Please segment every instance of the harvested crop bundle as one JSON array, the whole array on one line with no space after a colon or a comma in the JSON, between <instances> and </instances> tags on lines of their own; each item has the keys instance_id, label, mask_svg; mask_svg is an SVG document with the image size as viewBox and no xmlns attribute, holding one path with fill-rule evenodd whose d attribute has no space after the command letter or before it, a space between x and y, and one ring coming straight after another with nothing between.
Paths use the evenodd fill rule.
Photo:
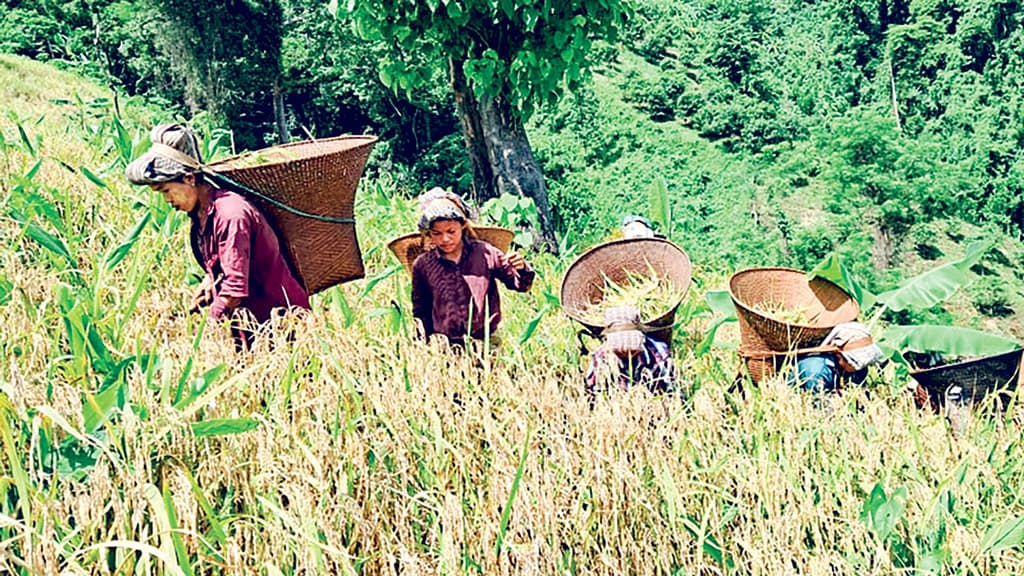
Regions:
<instances>
[{"instance_id":1,"label":"harvested crop bundle","mask_svg":"<svg viewBox=\"0 0 1024 576\"><path fill-rule=\"evenodd\" d=\"M609 309L629 306L639 309L641 321L655 320L675 307L685 294L685 288L680 288L669 278L660 276L650 267L647 273L626 272L624 281L617 283L603 274L604 285L601 300L585 309L582 315L584 320L595 325L602 325L604 321L605 311Z\"/></svg>"},{"instance_id":2,"label":"harvested crop bundle","mask_svg":"<svg viewBox=\"0 0 1024 576\"><path fill-rule=\"evenodd\" d=\"M809 307L805 306L800 306L788 309L785 302L771 300L767 300L750 306L755 311L770 318L784 323L798 325L810 325L817 317L817 315L811 316L809 313Z\"/></svg>"}]
</instances>

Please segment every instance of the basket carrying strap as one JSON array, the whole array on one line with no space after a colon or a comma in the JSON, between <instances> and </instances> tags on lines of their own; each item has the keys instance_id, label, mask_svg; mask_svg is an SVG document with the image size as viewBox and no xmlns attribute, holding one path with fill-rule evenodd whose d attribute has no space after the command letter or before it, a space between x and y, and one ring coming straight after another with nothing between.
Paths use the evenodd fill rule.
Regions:
<instances>
[{"instance_id":1,"label":"basket carrying strap","mask_svg":"<svg viewBox=\"0 0 1024 576\"><path fill-rule=\"evenodd\" d=\"M344 218L310 213L288 205L280 201L265 195L231 178L217 172L198 162L193 158L170 146L160 143L153 143L150 149L169 159L207 175L216 181L229 188L261 200L278 208L298 216L311 219L330 223L347 224L355 224L355 218Z\"/></svg>"}]
</instances>

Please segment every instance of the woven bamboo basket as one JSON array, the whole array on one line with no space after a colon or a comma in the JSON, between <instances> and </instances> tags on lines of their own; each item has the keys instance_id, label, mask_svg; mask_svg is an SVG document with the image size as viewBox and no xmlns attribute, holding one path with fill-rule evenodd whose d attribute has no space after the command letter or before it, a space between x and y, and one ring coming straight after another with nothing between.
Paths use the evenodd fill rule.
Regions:
<instances>
[{"instance_id":1,"label":"woven bamboo basket","mask_svg":"<svg viewBox=\"0 0 1024 576\"><path fill-rule=\"evenodd\" d=\"M606 278L618 284L624 284L630 275L646 275L652 270L661 277L669 280L680 293L680 298L657 318L641 318L651 336L671 345L675 312L688 290L691 279L692 266L687 254L680 248L668 240L656 238L638 238L612 241L598 246L579 256L567 271L561 285L560 298L565 313L574 320L580 323L591 336L600 337L604 327L590 323L586 320L586 311L602 301Z\"/></svg>"},{"instance_id":2,"label":"woven bamboo basket","mask_svg":"<svg viewBox=\"0 0 1024 576\"><path fill-rule=\"evenodd\" d=\"M353 219L355 191L370 152L377 138L373 136L342 136L333 138L286 144L244 154L211 164L209 169L290 207L307 213L339 219ZM354 223L327 222L295 214L258 198L251 198L280 236L288 262L308 293L312 294L346 281L362 277L364 269Z\"/></svg>"},{"instance_id":3,"label":"woven bamboo basket","mask_svg":"<svg viewBox=\"0 0 1024 576\"><path fill-rule=\"evenodd\" d=\"M730 293L737 312L741 341L741 352L754 383L773 376L784 362L793 360L795 350L818 346L836 325L855 320L859 312L859 307L854 299L832 282L819 278L808 281L806 273L786 268L758 268L737 272L730 280ZM772 303L787 310L804 309L807 322L800 324L787 322L771 317L756 309L760 304Z\"/></svg>"},{"instance_id":4,"label":"woven bamboo basket","mask_svg":"<svg viewBox=\"0 0 1024 576\"><path fill-rule=\"evenodd\" d=\"M911 376L923 387L927 390L932 407L936 409L944 404L947 390L955 385L962 389L960 396L962 400L974 403L980 402L990 394L995 392L1016 390L1020 374L1021 361L1024 349L1018 349L1012 351L921 370L911 371Z\"/></svg>"},{"instance_id":5,"label":"woven bamboo basket","mask_svg":"<svg viewBox=\"0 0 1024 576\"><path fill-rule=\"evenodd\" d=\"M393 253L409 274L412 274L413 264L416 258L431 248L430 242L426 235L416 232L393 239L388 245L389 250ZM474 226L473 229L479 239L494 246L503 252L507 252L511 247L514 236L514 232L505 228L493 227Z\"/></svg>"}]
</instances>

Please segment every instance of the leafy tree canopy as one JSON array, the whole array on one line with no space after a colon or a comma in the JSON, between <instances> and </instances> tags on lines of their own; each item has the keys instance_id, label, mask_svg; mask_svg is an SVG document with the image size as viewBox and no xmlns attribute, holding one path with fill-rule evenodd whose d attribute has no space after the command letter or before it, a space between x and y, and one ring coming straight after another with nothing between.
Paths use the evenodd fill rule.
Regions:
<instances>
[{"instance_id":1,"label":"leafy tree canopy","mask_svg":"<svg viewBox=\"0 0 1024 576\"><path fill-rule=\"evenodd\" d=\"M463 61L467 79L477 98L502 96L526 118L531 114L537 104L556 102L565 86L572 88L586 77L587 54L595 37L614 38L629 14L627 3L619 0L585 0L581 2L553 2L549 0L426 0L418 2L391 0L351 0L348 11L357 34L366 39L382 39L396 46L398 54L381 62L380 75L382 81L394 89L409 92L430 78L417 63L453 60Z\"/></svg>"}]
</instances>

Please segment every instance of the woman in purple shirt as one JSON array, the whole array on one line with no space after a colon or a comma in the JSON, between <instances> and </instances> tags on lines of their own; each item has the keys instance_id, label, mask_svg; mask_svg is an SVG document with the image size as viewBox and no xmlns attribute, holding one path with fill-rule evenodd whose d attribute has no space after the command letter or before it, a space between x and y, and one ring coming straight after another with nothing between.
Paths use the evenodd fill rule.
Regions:
<instances>
[{"instance_id":1,"label":"woman in purple shirt","mask_svg":"<svg viewBox=\"0 0 1024 576\"><path fill-rule=\"evenodd\" d=\"M476 339L494 337L501 319L500 301L496 280L500 280L509 289L525 292L530 289L535 275L522 256L514 252L505 254L490 244L476 239L471 226L471 211L461 197L435 187L420 197L420 231L430 238L433 248L418 257L413 265L412 303L414 316L421 324L426 338L436 333L443 335L453 344L463 344L467 336Z\"/></svg>"},{"instance_id":2,"label":"woman in purple shirt","mask_svg":"<svg viewBox=\"0 0 1024 576\"><path fill-rule=\"evenodd\" d=\"M197 139L187 128L177 123L154 127L151 133L152 148L126 168L129 181L155 189L175 208L188 213L192 224L190 236L193 254L207 273L206 281L192 300L191 311L197 311L206 304L210 306L209 316L217 320L231 320L231 329L238 349L248 349L252 345L254 322L259 325L269 320L274 309L309 308L308 294L290 270L281 251L279 240L263 214L244 197L236 193L214 187L203 177Z\"/></svg>"}]
</instances>

